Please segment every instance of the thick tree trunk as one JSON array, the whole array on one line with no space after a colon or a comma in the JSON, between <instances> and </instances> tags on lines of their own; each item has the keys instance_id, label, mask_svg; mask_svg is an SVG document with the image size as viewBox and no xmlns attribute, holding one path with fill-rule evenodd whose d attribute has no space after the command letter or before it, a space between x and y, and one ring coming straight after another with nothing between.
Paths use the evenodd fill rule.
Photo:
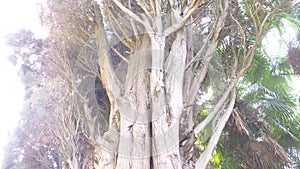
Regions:
<instances>
[{"instance_id":1,"label":"thick tree trunk","mask_svg":"<svg viewBox=\"0 0 300 169\"><path fill-rule=\"evenodd\" d=\"M130 56L127 72L124 95L118 99L122 100L120 106L120 139L118 151L117 167L115 168L122 169L150 168L151 144L150 111L149 88L149 67L150 63L148 47L149 47L149 39L144 36L138 50Z\"/></svg>"},{"instance_id":2,"label":"thick tree trunk","mask_svg":"<svg viewBox=\"0 0 300 169\"><path fill-rule=\"evenodd\" d=\"M119 122L111 115L110 124L118 122L119 127L114 127L110 125L110 129L119 132L119 138L116 142L118 147L116 152L109 152L104 149L98 168L105 167L121 169L149 168L160 169L171 168L176 169L181 168L181 161L179 151L179 118L183 109L182 90L186 56L186 31L181 31L178 35L171 48L168 59L164 60L165 37L160 35L147 35L143 38L139 48L135 53L130 56L124 90L122 94L108 91L111 95L113 105L110 112L114 114L119 113ZM110 90L114 84L109 84L112 82L106 81L106 90ZM103 42L100 33L97 37L98 44ZM101 75L104 76L107 69L102 69ZM102 59L104 65L109 65L110 63ZM107 140L104 135L103 142L108 142L112 140Z\"/></svg>"},{"instance_id":3,"label":"thick tree trunk","mask_svg":"<svg viewBox=\"0 0 300 169\"><path fill-rule=\"evenodd\" d=\"M184 108L184 102L193 103L200 86L207 72L206 70L200 70L200 75L193 78L185 78L187 57L188 53L187 44L187 33L185 28L180 25L185 23L188 17L182 18L179 6L174 5L171 15L172 26L164 30L162 22L162 16L159 9L155 9L156 12L153 17L153 21L151 26L142 21L118 2L117 0L113 2L126 13L145 26L145 31L143 38L134 46L138 46L129 57L125 83L121 84L117 78L116 73L110 60L109 51L101 15L99 11L98 29L96 29L96 40L98 44L98 50L101 72L101 77L111 103L110 130L119 133L114 135L115 139L109 139L103 138L106 143L113 142L114 150L110 151L104 151L100 160L100 168L132 169L136 168L171 169L180 169L183 165L179 149L179 126ZM218 43L218 37L226 18L221 18L222 20L217 20L214 31L210 34L205 43L207 43L197 57L203 54L206 60L204 68L207 68L208 64L215 50ZM166 37L172 35L174 39L171 44L169 51L165 53ZM190 87L184 87L184 83L187 79ZM188 75L193 76L193 69ZM226 17L227 11L225 11L224 17ZM117 113L119 118L115 118ZM187 91L188 94L182 94ZM204 49L206 46L209 50ZM190 93L193 97L188 96Z\"/></svg>"},{"instance_id":4,"label":"thick tree trunk","mask_svg":"<svg viewBox=\"0 0 300 169\"><path fill-rule=\"evenodd\" d=\"M179 126L178 119L179 111L177 107L182 104L182 99L181 92L178 91L178 87L176 81L173 76L174 72L169 72L165 69L164 64L164 57L165 37L160 35L154 35L152 38L152 62L151 81L150 85L152 104L151 103L152 122L153 150L152 148L153 162L154 168L160 169L161 168L168 168L173 169L181 167L180 161L179 148L178 144L179 142ZM179 102L179 105L175 105L174 102L175 100ZM171 96L174 96L174 92L176 96L172 100ZM182 46L176 46L179 48Z\"/></svg>"},{"instance_id":5,"label":"thick tree trunk","mask_svg":"<svg viewBox=\"0 0 300 169\"><path fill-rule=\"evenodd\" d=\"M179 151L179 122L180 118L183 108L183 99L182 95L183 77L185 66L184 68L186 57L186 31L181 31L177 33L175 41L174 41L169 54L164 64L163 71L164 69L164 77L162 90L158 93L154 93L152 97L155 99L153 107L156 107L156 110L153 110L152 114L155 114L155 118L153 118L153 132L154 141L153 145L157 155L153 157L154 162L154 166L158 168L181 168L181 161Z\"/></svg>"}]
</instances>

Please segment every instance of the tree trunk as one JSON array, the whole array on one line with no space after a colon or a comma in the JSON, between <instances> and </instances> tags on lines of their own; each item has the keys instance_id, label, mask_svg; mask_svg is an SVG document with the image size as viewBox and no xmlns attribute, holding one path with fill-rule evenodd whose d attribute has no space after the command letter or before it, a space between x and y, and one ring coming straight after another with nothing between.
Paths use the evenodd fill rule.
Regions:
<instances>
[{"instance_id":1,"label":"tree trunk","mask_svg":"<svg viewBox=\"0 0 300 169\"><path fill-rule=\"evenodd\" d=\"M148 47L149 47L148 38L143 36L139 45L139 49L134 53L130 57L127 72L124 94L118 99L122 100L118 103L120 108L120 139L118 151L117 167L115 168L122 169L150 168L151 144L151 137L150 114L149 87L149 67L150 63Z\"/></svg>"},{"instance_id":2,"label":"tree trunk","mask_svg":"<svg viewBox=\"0 0 300 169\"><path fill-rule=\"evenodd\" d=\"M121 87L125 90L117 94L112 88L118 79L113 78L103 78L106 90L108 90L110 101L112 104L111 113L120 115L118 120L112 115L110 119L110 124L118 124L120 126L114 127L110 125L110 130L119 132L117 144L118 146L118 152L103 152L101 161L106 163L99 164L98 168L105 167L121 169L138 168L153 168L157 169L164 168L181 168L181 164L179 152L179 118L181 114L183 106L182 92L184 68L184 64L186 59L186 33L184 30L179 32L173 44L167 60L164 62L165 37L161 34L145 35L141 38L141 42L136 46L140 47L130 57L128 65L125 85ZM99 47L99 54L105 53L101 49L99 44L106 41L103 35L98 34L97 39ZM100 59L101 65L112 65L103 56ZM102 77L107 76L109 68L102 68L101 73ZM106 139L104 135L103 139Z\"/></svg>"},{"instance_id":3,"label":"tree trunk","mask_svg":"<svg viewBox=\"0 0 300 169\"><path fill-rule=\"evenodd\" d=\"M130 15L137 21L142 23L145 29L144 33L134 34L136 47L129 57L125 83L122 83L117 77L116 71L110 60L111 58L102 17L100 12L98 12L96 35L96 41L98 45L98 53L101 72L101 79L106 90L111 104L111 110L109 131L104 134L102 145L103 150L98 168L135 169L135 168L172 169L181 169L183 164L179 149L179 126L181 117L184 110L184 99L189 103L193 103L199 88L205 76L206 71L200 72L203 76L199 77L195 77L195 84L189 83L192 87L188 87L184 89L187 57L188 53L187 42L187 29L181 26L186 22L188 17L182 18L180 7L173 4L174 8L170 16L172 22L167 29L163 29L162 16L158 8L154 11L158 12L152 17L153 21L151 26L145 23L132 13L126 9L120 2L113 0L114 3ZM212 32L206 43L211 45L208 51L203 49L203 55L210 60L218 43L217 39L224 22L219 20L216 24L217 29ZM169 51L165 52L167 39L171 34L174 39L170 45ZM188 99L183 97L187 89L191 89L193 97ZM193 70L187 75L193 77ZM198 0L195 9L201 3ZM186 78L190 81L194 78ZM195 8L190 8L192 12Z\"/></svg>"}]
</instances>

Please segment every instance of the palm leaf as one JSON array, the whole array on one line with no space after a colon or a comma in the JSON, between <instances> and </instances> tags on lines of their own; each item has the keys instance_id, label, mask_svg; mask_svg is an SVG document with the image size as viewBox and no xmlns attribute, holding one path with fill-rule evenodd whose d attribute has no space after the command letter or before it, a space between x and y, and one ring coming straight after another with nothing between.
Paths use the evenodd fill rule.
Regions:
<instances>
[{"instance_id":1,"label":"palm leaf","mask_svg":"<svg viewBox=\"0 0 300 169\"><path fill-rule=\"evenodd\" d=\"M245 150L245 154L247 162L247 164L253 168L270 169L279 168L282 164L280 157L278 155L274 154L274 147L272 147L269 143L265 141L261 141L251 140L246 144L244 148Z\"/></svg>"}]
</instances>

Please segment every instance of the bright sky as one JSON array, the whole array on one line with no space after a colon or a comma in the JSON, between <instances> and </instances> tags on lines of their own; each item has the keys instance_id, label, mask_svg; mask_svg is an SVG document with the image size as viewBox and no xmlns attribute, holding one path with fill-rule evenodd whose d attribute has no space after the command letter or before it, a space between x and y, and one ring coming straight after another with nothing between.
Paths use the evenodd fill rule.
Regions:
<instances>
[{"instance_id":1,"label":"bright sky","mask_svg":"<svg viewBox=\"0 0 300 169\"><path fill-rule=\"evenodd\" d=\"M2 149L11 134L13 129L16 125L18 121L18 115L23 105L23 98L24 92L23 87L17 75L17 68L13 67L8 61L6 57L13 53L9 47L5 46L5 39L4 37L8 34L13 33L23 28L30 29L35 32L38 37L45 35L45 30L40 28L42 27L39 24L37 12L38 12L36 3L43 0L11 0L5 1L1 0L0 3L0 21L1 25L0 30L0 109L0 161L0 168L1 168L3 153Z\"/></svg>"}]
</instances>

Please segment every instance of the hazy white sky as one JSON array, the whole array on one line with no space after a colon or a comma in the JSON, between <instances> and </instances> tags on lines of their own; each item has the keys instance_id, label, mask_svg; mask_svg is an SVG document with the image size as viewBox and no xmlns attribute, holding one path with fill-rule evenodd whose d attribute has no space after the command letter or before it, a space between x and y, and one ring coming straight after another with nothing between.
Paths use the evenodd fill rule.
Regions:
<instances>
[{"instance_id":1,"label":"hazy white sky","mask_svg":"<svg viewBox=\"0 0 300 169\"><path fill-rule=\"evenodd\" d=\"M23 28L30 29L37 33L37 36L41 36L45 34L45 32L39 24L37 12L37 7L36 3L42 0L11 0L5 1L1 0L0 3L0 21L1 25L0 30L0 161L0 169L2 164L3 150L2 152L3 147L7 141L14 127L18 121L18 115L23 105L23 96L24 94L23 87L17 75L17 68L14 68L8 61L6 57L13 53L9 47L5 46L5 38L6 34L13 33Z\"/></svg>"}]
</instances>

